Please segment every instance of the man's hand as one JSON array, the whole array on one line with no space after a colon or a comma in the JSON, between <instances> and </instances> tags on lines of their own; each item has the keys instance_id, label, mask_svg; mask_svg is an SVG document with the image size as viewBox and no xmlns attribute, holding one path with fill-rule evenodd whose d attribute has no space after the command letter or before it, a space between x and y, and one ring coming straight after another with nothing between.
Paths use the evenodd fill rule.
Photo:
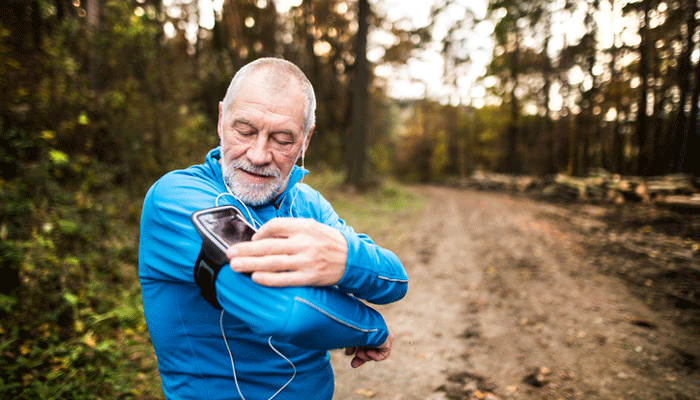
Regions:
<instances>
[{"instance_id":1,"label":"man's hand","mask_svg":"<svg viewBox=\"0 0 700 400\"><path fill-rule=\"evenodd\" d=\"M252 278L256 283L266 286L280 287L285 286L328 286L338 284L345 271L348 250L345 238L338 230L310 219L286 218L274 218L262 226L249 242L244 242L233 245L227 251L231 267L235 272L252 273Z\"/></svg>"},{"instance_id":2,"label":"man's hand","mask_svg":"<svg viewBox=\"0 0 700 400\"><path fill-rule=\"evenodd\" d=\"M369 361L382 361L389 357L393 343L394 337L390 331L389 336L383 344L377 348L359 347L345 348L345 354L349 356L354 354L351 364L352 368L357 368Z\"/></svg>"}]
</instances>

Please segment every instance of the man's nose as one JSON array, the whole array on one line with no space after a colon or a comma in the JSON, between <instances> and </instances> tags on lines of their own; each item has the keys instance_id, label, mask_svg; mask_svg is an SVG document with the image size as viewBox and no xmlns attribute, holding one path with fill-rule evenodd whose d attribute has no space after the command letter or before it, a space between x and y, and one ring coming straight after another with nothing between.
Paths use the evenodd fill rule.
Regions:
<instances>
[{"instance_id":1,"label":"man's nose","mask_svg":"<svg viewBox=\"0 0 700 400\"><path fill-rule=\"evenodd\" d=\"M256 138L253 142L249 148L247 152L247 156L250 162L255 165L264 165L270 163L272 160L272 156L269 144L266 135L258 134Z\"/></svg>"}]
</instances>

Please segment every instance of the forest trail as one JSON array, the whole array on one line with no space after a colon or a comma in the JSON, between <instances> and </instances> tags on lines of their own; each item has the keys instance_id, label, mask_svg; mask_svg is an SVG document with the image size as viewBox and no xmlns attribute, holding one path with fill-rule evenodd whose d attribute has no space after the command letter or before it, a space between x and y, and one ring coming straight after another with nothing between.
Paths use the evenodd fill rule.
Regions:
<instances>
[{"instance_id":1,"label":"forest trail","mask_svg":"<svg viewBox=\"0 0 700 400\"><path fill-rule=\"evenodd\" d=\"M700 384L698 328L678 328L669 315L677 310L653 309L618 277L601 273L600 259L592 256L583 233L564 224L556 217L572 212L565 207L506 195L436 187L419 187L429 202L417 220L414 232L396 250L410 276L409 292L403 300L391 305L375 307L383 314L396 338L389 360L352 370L342 351L330 352L336 376L336 400L371 399L700 399ZM589 218L586 223L596 225L596 219Z\"/></svg>"}]
</instances>

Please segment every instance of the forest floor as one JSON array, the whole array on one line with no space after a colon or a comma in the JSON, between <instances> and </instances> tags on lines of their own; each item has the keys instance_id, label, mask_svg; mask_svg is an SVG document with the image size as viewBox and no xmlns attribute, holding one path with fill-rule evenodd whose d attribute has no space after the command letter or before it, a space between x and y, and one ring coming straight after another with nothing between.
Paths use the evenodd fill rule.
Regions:
<instances>
[{"instance_id":1,"label":"forest floor","mask_svg":"<svg viewBox=\"0 0 700 400\"><path fill-rule=\"evenodd\" d=\"M409 292L401 302L378 307L396 338L390 359L353 370L341 351L332 351L331 357L336 375L336 399L640 399L700 400L700 215L684 215L646 205L569 204L548 202L505 194L429 186L415 188L428 200L423 210L410 221L398 217L395 224L406 227L404 235L393 248L404 263L410 278ZM382 237L373 237L381 245Z\"/></svg>"}]
</instances>

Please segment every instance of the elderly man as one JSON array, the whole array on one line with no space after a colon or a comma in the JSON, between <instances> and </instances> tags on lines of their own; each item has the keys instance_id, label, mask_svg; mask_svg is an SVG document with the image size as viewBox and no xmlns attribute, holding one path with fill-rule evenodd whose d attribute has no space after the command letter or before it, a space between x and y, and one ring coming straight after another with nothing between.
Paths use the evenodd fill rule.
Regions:
<instances>
[{"instance_id":1,"label":"elderly man","mask_svg":"<svg viewBox=\"0 0 700 400\"><path fill-rule=\"evenodd\" d=\"M169 399L332 399L334 384L328 349L345 348L353 367L388 357L394 339L380 314L357 299L380 305L401 299L407 291L407 277L398 257L347 226L319 193L300 181L306 171L294 164L304 156L315 126L315 99L311 83L295 65L281 59L265 58L246 65L234 77L219 109L218 134L222 144L208 153L204 164L166 174L151 187L144 201L139 252L139 271L146 320L157 357L165 396ZM223 264L212 268L202 238L190 219L198 211L226 205L235 206L256 232L250 240L227 247ZM211 273L210 280L195 278L203 269Z\"/></svg>"}]
</instances>

